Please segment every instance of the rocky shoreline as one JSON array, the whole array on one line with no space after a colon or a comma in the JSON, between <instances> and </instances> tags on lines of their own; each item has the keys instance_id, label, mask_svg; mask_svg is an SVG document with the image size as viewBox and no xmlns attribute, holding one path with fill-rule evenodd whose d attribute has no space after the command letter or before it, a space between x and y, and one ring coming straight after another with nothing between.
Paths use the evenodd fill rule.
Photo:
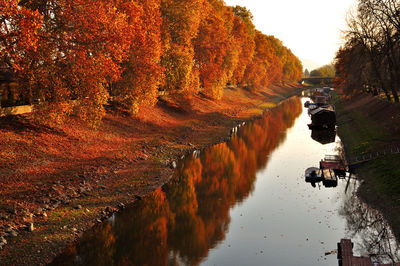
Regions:
<instances>
[{"instance_id":1,"label":"rocky shoreline","mask_svg":"<svg viewBox=\"0 0 400 266\"><path fill-rule=\"evenodd\" d=\"M243 122L255 119L259 114L236 114L238 115L207 117L207 121L202 121L202 127L207 129L204 133L194 126L187 128L181 136L161 135L157 141L147 140L138 143L139 152L99 163L85 165L67 172L70 178L57 178L53 181L41 184L31 184L38 192L33 199L35 203L34 208L18 204L4 210L0 209L0 265L41 265L48 264L72 242L80 237L85 231L108 218L115 213L165 184L172 177L177 160L194 151L228 140L235 127L240 126ZM257 105L253 103L240 108L245 111ZM264 96L257 99L257 104L270 100ZM277 96L275 100L277 102L285 98Z\"/></svg>"}]
</instances>

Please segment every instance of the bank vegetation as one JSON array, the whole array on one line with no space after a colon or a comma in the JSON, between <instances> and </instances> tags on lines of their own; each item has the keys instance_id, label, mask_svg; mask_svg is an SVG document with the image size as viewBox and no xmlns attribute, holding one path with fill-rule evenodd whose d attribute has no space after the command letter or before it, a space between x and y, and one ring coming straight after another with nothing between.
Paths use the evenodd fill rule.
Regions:
<instances>
[{"instance_id":1,"label":"bank vegetation","mask_svg":"<svg viewBox=\"0 0 400 266\"><path fill-rule=\"evenodd\" d=\"M254 92L273 84L297 81L302 74L302 66L298 58L275 37L266 35L255 28L250 11L243 7L229 7L221 0L191 0L187 1L169 0L119 0L115 1L97 0L1 0L0 31L0 67L11 72L18 84L11 96L27 103L41 102L35 106L35 112L40 120L62 123L73 113L97 128L105 114L105 105L112 99L113 103L126 109L133 115L137 115L144 106L152 106L157 102L160 94L167 95L180 106L190 106L192 96L199 94L211 99L220 100L227 84L240 86Z\"/></svg>"},{"instance_id":2,"label":"bank vegetation","mask_svg":"<svg viewBox=\"0 0 400 266\"><path fill-rule=\"evenodd\" d=\"M336 86L344 90L346 94L354 94L361 91L369 92L375 95L382 95L390 101L399 102L400 76L400 1L396 0L359 0L356 10L349 15L348 20L348 28L345 32L345 43L337 53L335 62L336 74Z\"/></svg>"},{"instance_id":3,"label":"bank vegetation","mask_svg":"<svg viewBox=\"0 0 400 266\"><path fill-rule=\"evenodd\" d=\"M336 88L340 89L346 97L337 100L336 105L339 125L338 132L344 144L347 157L352 157L382 151L388 147L400 147L400 128L398 122L400 118L399 92L400 86L400 0L358 0L357 8L348 18L348 28L345 32L345 43L337 53L335 63L336 72L335 83ZM359 195L370 205L380 210L391 225L398 240L400 239L400 217L398 211L400 207L400 174L399 170L400 156L389 154L371 161L357 165L357 173L365 181L359 191Z\"/></svg>"}]
</instances>

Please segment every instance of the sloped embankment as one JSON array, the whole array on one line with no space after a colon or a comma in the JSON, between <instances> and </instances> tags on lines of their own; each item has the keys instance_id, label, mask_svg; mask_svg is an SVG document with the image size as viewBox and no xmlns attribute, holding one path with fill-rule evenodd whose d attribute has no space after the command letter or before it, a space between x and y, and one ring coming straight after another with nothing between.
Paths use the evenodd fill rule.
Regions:
<instances>
[{"instance_id":1,"label":"sloped embankment","mask_svg":"<svg viewBox=\"0 0 400 266\"><path fill-rule=\"evenodd\" d=\"M0 265L40 265L49 262L71 241L92 225L131 202L156 189L166 182L172 174L172 162L185 153L225 140L229 135L229 130L241 122L261 114L289 93L296 87L275 87L254 93L238 88L225 88L224 97L218 102L199 96L194 96L190 103L182 108L167 99L141 113L140 117L133 119L117 108L110 108L99 130L92 130L76 118L72 118L66 126L52 127L35 123L29 115L0 118L0 236L5 235L6 244L0 251Z\"/></svg>"},{"instance_id":2,"label":"sloped embankment","mask_svg":"<svg viewBox=\"0 0 400 266\"><path fill-rule=\"evenodd\" d=\"M346 155L349 158L381 150L392 145L400 146L400 104L396 103L391 103L369 95L364 94L347 99L341 98L336 101L336 105L338 117L338 133L344 143ZM398 241L400 237L400 154L390 154L362 164L358 165L356 169L357 173L364 181L359 190L359 196L371 206L380 210L391 225Z\"/></svg>"}]
</instances>

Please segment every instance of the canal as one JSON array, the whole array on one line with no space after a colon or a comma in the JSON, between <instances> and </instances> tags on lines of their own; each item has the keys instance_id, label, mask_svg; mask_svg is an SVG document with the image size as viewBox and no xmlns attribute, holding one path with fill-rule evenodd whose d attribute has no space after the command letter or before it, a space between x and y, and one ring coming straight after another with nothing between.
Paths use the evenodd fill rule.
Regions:
<instances>
[{"instance_id":1,"label":"canal","mask_svg":"<svg viewBox=\"0 0 400 266\"><path fill-rule=\"evenodd\" d=\"M310 119L302 104L308 99L294 97L282 103L268 112L261 118L239 128L229 141L186 156L179 162L175 175L168 184L85 233L80 241L72 245L54 261L53 265L244 265L337 265L336 248L341 238L351 238L354 243L354 253L358 255L375 254L374 260L381 262L400 261L400 250L388 226L379 213L360 202L355 195L358 183L355 179L347 177L339 180L336 187L324 187L322 183L312 184L305 182L304 173L306 168L319 165L319 161L327 154L338 154L341 149L341 142L334 132L311 132L307 126Z\"/></svg>"}]
</instances>

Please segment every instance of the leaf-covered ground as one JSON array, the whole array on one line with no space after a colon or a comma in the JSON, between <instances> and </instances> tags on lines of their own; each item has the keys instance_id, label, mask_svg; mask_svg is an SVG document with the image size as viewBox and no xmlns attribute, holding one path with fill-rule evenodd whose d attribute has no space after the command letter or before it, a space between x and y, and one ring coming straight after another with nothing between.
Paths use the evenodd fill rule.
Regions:
<instances>
[{"instance_id":1,"label":"leaf-covered ground","mask_svg":"<svg viewBox=\"0 0 400 266\"><path fill-rule=\"evenodd\" d=\"M295 87L274 87L254 94L242 89L226 88L222 100L216 101L198 96L193 98L190 105L181 108L166 97L155 106L141 112L139 117L133 118L117 108L109 108L101 126L97 131L92 129L73 116L65 126L52 127L41 124L34 123L30 116L21 116L0 118L0 233L7 242L0 251L0 265L33 264L44 264L51 261L68 243L77 237L85 230L117 209L158 188L168 180L172 174L171 163L186 153L225 140L229 135L230 129L240 122L258 115L278 101ZM34 228L33 232L28 232L27 223L33 223Z\"/></svg>"}]
</instances>

